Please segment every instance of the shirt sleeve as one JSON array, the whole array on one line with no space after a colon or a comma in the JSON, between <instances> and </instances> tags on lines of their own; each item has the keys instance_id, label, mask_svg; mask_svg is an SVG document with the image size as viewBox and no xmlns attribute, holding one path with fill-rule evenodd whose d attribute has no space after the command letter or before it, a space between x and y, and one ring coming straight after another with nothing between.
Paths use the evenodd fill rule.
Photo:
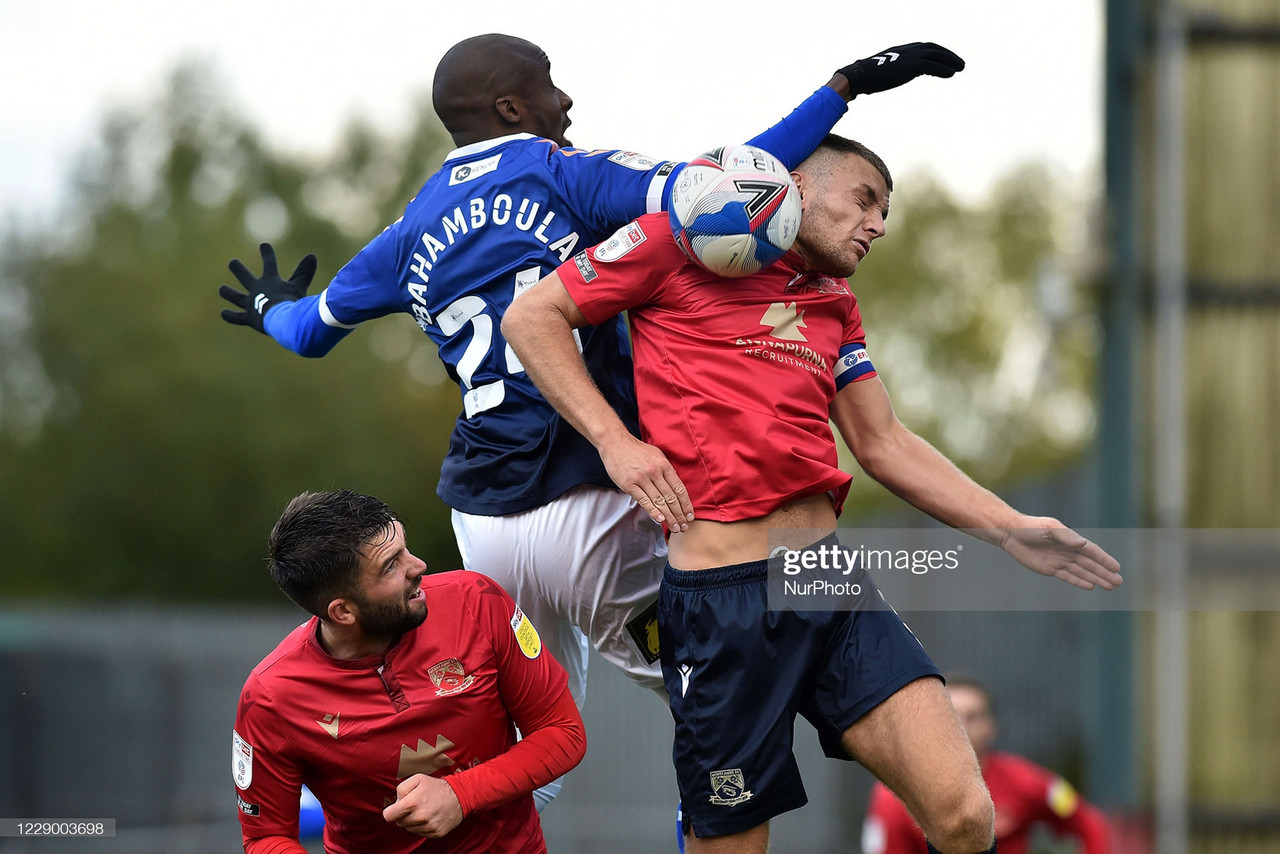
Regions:
<instances>
[{"instance_id":1,"label":"shirt sleeve","mask_svg":"<svg viewBox=\"0 0 1280 854\"><path fill-rule=\"evenodd\" d=\"M924 835L900 800L882 783L876 782L873 787L862 836L862 854L928 854Z\"/></svg>"},{"instance_id":2,"label":"shirt sleeve","mask_svg":"<svg viewBox=\"0 0 1280 854\"><path fill-rule=\"evenodd\" d=\"M824 85L779 122L752 139L747 143L768 151L780 160L789 170L793 170L816 149L821 141L848 110L848 104L832 89Z\"/></svg>"},{"instance_id":3,"label":"shirt sleeve","mask_svg":"<svg viewBox=\"0 0 1280 854\"><path fill-rule=\"evenodd\" d=\"M267 837L250 840L246 839L244 843L244 854L308 854L307 849L297 840L284 837Z\"/></svg>"},{"instance_id":4,"label":"shirt sleeve","mask_svg":"<svg viewBox=\"0 0 1280 854\"><path fill-rule=\"evenodd\" d=\"M598 325L625 310L656 300L666 279L687 260L674 241L664 215L648 217L629 223L603 242L579 253L556 270L572 299L591 325Z\"/></svg>"},{"instance_id":5,"label":"shirt sleeve","mask_svg":"<svg viewBox=\"0 0 1280 854\"><path fill-rule=\"evenodd\" d=\"M573 149L558 149L547 141L546 166L561 195L568 200L572 209L587 225L592 235L607 233L640 216L664 210L670 193L670 180L683 164L658 160L633 151L615 150L584 151Z\"/></svg>"},{"instance_id":6,"label":"shirt sleeve","mask_svg":"<svg viewBox=\"0 0 1280 854\"><path fill-rule=\"evenodd\" d=\"M527 794L565 774L583 760L586 746L585 729L571 692L566 685L557 700L539 710L536 717L526 717L518 723L522 737L510 750L475 767L449 775L444 778L454 791L465 816Z\"/></svg>"},{"instance_id":7,"label":"shirt sleeve","mask_svg":"<svg viewBox=\"0 0 1280 854\"><path fill-rule=\"evenodd\" d=\"M295 842L299 837L299 814L302 780L302 769L282 751L274 717L252 675L242 692L232 737L233 771L240 822L247 852L255 841L278 836Z\"/></svg>"},{"instance_id":8,"label":"shirt sleeve","mask_svg":"<svg viewBox=\"0 0 1280 854\"><path fill-rule=\"evenodd\" d=\"M837 392L850 383L868 379L878 375L866 346L866 338L859 309L855 296L846 322L841 345L833 370Z\"/></svg>"},{"instance_id":9,"label":"shirt sleeve","mask_svg":"<svg viewBox=\"0 0 1280 854\"><path fill-rule=\"evenodd\" d=\"M304 356L318 357L326 354L359 323L399 311L400 280L397 243L400 222L383 231L342 267L322 293L272 307L264 318L264 329L283 347Z\"/></svg>"},{"instance_id":10,"label":"shirt sleeve","mask_svg":"<svg viewBox=\"0 0 1280 854\"><path fill-rule=\"evenodd\" d=\"M512 721L520 728L523 738L508 751L476 766L444 777L457 795L465 816L528 793L557 778L578 764L585 753L585 728L568 688L566 671L542 647L541 640L531 621L499 585L483 576L477 576L476 618L493 644L498 672L498 691Z\"/></svg>"}]
</instances>

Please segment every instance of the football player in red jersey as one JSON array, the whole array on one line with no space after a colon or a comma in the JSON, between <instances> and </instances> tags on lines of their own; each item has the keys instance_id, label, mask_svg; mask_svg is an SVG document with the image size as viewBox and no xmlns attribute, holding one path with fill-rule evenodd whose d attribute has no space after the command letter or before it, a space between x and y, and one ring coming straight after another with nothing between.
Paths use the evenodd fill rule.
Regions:
<instances>
[{"instance_id":1,"label":"football player in red jersey","mask_svg":"<svg viewBox=\"0 0 1280 854\"><path fill-rule=\"evenodd\" d=\"M768 559L777 547L820 550L833 547L835 526L852 477L840 470L832 420L864 469L896 494L945 523L980 534L1033 570L1087 589L1120 584L1119 565L1111 556L1055 519L1022 514L976 483L898 421L867 350L858 304L846 281L885 229L892 180L882 160L863 145L832 135L794 173L804 212L794 249L776 264L746 278L720 279L688 260L677 246L665 214L641 217L600 248L581 252L511 305L502 332L548 401L597 447L612 478L672 531L658 609L661 662L675 724L674 754L689 852L764 852L770 818L807 802L791 749L796 714L812 722L828 757L858 760L909 804L937 852L976 854L993 848L993 809L971 748L932 662L862 568L847 581L859 583L864 596L847 611L771 610L768 601ZM590 381L570 330L625 310L630 318L642 441L632 436ZM681 519L684 502L693 502L693 520Z\"/></svg>"},{"instance_id":2,"label":"football player in red jersey","mask_svg":"<svg viewBox=\"0 0 1280 854\"><path fill-rule=\"evenodd\" d=\"M972 744L994 804L995 816L994 827L1001 854L1027 854L1031 833L1037 825L1045 825L1058 835L1074 837L1079 842L1081 854L1111 854L1108 822L1100 810L1081 799L1070 784L1059 775L1019 756L991 749L997 732L990 693L984 684L968 674L947 673L947 690ZM863 832L863 854L926 854L925 837L902 804L882 783L874 784Z\"/></svg>"},{"instance_id":3,"label":"football player in red jersey","mask_svg":"<svg viewBox=\"0 0 1280 854\"><path fill-rule=\"evenodd\" d=\"M269 537L270 571L281 591L314 616L287 636L251 673L242 691L233 736L233 768L246 854L300 854L298 802L305 783L325 809L325 850L333 854L457 852L480 854L542 854L546 849L531 792L580 763L586 749L584 727L561 666L545 651L531 622L497 583L478 573L463 570L427 575L425 564L407 549L403 525L381 500L347 491L301 494L289 504Z\"/></svg>"}]
</instances>

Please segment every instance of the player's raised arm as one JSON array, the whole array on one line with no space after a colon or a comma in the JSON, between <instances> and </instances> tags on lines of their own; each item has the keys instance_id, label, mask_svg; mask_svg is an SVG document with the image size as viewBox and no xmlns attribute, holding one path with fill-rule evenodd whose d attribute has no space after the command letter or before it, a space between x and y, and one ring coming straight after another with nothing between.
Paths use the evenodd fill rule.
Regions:
<instances>
[{"instance_id":1,"label":"player's raised arm","mask_svg":"<svg viewBox=\"0 0 1280 854\"><path fill-rule=\"evenodd\" d=\"M953 527L968 530L1005 550L1027 568L1087 590L1097 586L1110 590L1122 583L1119 563L1103 549L1051 517L1031 517L1016 510L970 478L928 442L911 431L897 419L883 384L877 376L846 384L836 395L830 415L863 470L892 492L934 518Z\"/></svg>"},{"instance_id":2,"label":"player's raised arm","mask_svg":"<svg viewBox=\"0 0 1280 854\"><path fill-rule=\"evenodd\" d=\"M946 48L931 42L917 42L892 47L838 69L829 81L782 120L747 142L770 152L791 170L812 153L847 110L847 103L858 96L886 91L903 85L921 76L947 78L964 69L965 63L958 55Z\"/></svg>"},{"instance_id":3,"label":"player's raised arm","mask_svg":"<svg viewBox=\"0 0 1280 854\"><path fill-rule=\"evenodd\" d=\"M573 329L589 323L570 296L558 274L553 272L514 302L504 316L500 330L543 395L564 418L596 447L612 479L658 522L667 524L673 531L684 531L693 517L693 507L686 490L662 451L634 437L593 382L571 334Z\"/></svg>"}]
</instances>

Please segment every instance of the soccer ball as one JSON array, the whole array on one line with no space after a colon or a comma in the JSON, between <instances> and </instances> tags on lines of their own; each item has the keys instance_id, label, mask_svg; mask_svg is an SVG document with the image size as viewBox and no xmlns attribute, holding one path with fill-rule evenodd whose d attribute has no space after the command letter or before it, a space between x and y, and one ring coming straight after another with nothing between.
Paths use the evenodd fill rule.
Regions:
<instances>
[{"instance_id":1,"label":"soccer ball","mask_svg":"<svg viewBox=\"0 0 1280 854\"><path fill-rule=\"evenodd\" d=\"M714 274L731 278L750 275L780 259L791 247L799 229L801 210L799 192L784 165L768 152L750 145L734 145L714 149L690 161L679 174L669 204L670 224L677 243L690 259Z\"/></svg>"}]
</instances>

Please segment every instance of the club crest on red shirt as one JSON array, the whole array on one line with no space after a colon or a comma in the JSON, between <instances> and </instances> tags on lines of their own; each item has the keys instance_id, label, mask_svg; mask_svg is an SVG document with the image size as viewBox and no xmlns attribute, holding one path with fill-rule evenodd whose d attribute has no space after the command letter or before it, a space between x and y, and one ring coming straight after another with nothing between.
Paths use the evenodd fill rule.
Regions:
<instances>
[{"instance_id":1,"label":"club crest on red shirt","mask_svg":"<svg viewBox=\"0 0 1280 854\"><path fill-rule=\"evenodd\" d=\"M459 693L473 684L475 676L466 674L462 664L458 659L454 658L437 663L428 669L428 676L437 687L436 696L445 696Z\"/></svg>"}]
</instances>

